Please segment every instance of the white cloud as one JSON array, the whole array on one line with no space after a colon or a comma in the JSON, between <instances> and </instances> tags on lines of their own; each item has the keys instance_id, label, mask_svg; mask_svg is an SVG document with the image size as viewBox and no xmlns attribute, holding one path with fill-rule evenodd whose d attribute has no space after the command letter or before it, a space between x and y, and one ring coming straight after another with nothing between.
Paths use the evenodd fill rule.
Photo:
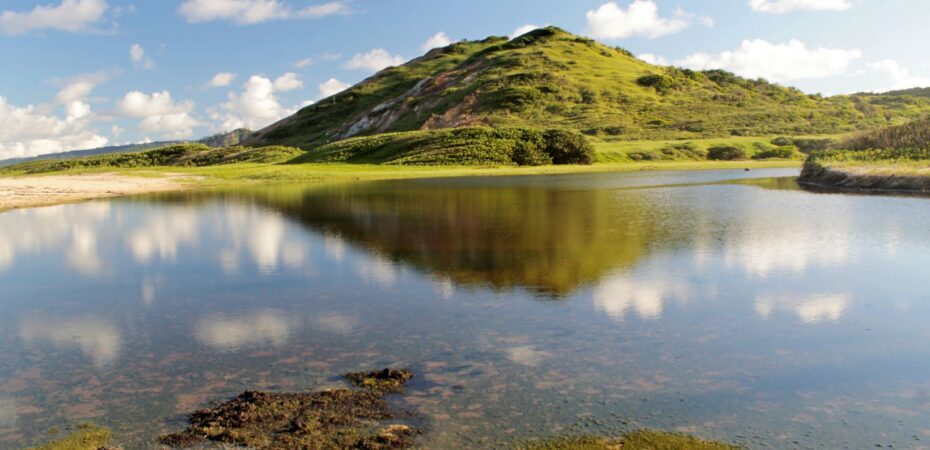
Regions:
<instances>
[{"instance_id":1,"label":"white cloud","mask_svg":"<svg viewBox=\"0 0 930 450\"><path fill-rule=\"evenodd\" d=\"M275 92L285 92L303 88L303 82L301 81L296 73L288 72L275 79L273 86Z\"/></svg>"},{"instance_id":2,"label":"white cloud","mask_svg":"<svg viewBox=\"0 0 930 450\"><path fill-rule=\"evenodd\" d=\"M275 94L292 89L297 82L301 88L303 83L286 73L274 81L261 75L253 75L243 86L243 90L238 93L233 92L228 95L228 101L209 111L212 119L220 123L219 129L226 130L241 128L260 129L297 111L284 107Z\"/></svg>"},{"instance_id":3,"label":"white cloud","mask_svg":"<svg viewBox=\"0 0 930 450\"><path fill-rule=\"evenodd\" d=\"M833 11L843 11L848 9L852 6L849 0L750 0L749 5L754 11L773 14L781 14L798 10Z\"/></svg>"},{"instance_id":4,"label":"white cloud","mask_svg":"<svg viewBox=\"0 0 930 450\"><path fill-rule=\"evenodd\" d=\"M84 101L94 89L101 83L105 81L108 77L105 73L99 72L98 73L78 75L66 81L64 85L56 95L55 99L56 103L63 104L68 104L75 101Z\"/></svg>"},{"instance_id":5,"label":"white cloud","mask_svg":"<svg viewBox=\"0 0 930 450\"><path fill-rule=\"evenodd\" d=\"M405 58L399 55L391 55L387 50L378 48L370 51L364 54L357 54L349 61L343 67L351 70L362 70L379 71L391 66L397 66L407 62Z\"/></svg>"},{"instance_id":6,"label":"white cloud","mask_svg":"<svg viewBox=\"0 0 930 450\"><path fill-rule=\"evenodd\" d=\"M130 57L132 61L135 68L140 69L153 69L155 65L154 61L150 58L146 58L144 48L138 44L133 44L130 49Z\"/></svg>"},{"instance_id":7,"label":"white cloud","mask_svg":"<svg viewBox=\"0 0 930 450\"><path fill-rule=\"evenodd\" d=\"M31 105L20 107L9 104L4 97L0 97L0 121L3 125L0 129L0 159L33 156L64 151L99 147L108 144L108 139L89 129L93 115L90 107L87 103L75 100L63 105L64 117L43 112ZM77 98L72 94L67 94L65 98Z\"/></svg>"},{"instance_id":8,"label":"white cloud","mask_svg":"<svg viewBox=\"0 0 930 450\"><path fill-rule=\"evenodd\" d=\"M543 28L539 26L534 24L525 24L515 29L509 36L510 39L513 39L534 30L541 28Z\"/></svg>"},{"instance_id":9,"label":"white cloud","mask_svg":"<svg viewBox=\"0 0 930 450\"><path fill-rule=\"evenodd\" d=\"M930 87L930 78L912 75L909 69L902 67L896 60L887 59L868 65L873 71L885 73L890 81L888 86L880 90L881 91L908 89L918 87Z\"/></svg>"},{"instance_id":10,"label":"white cloud","mask_svg":"<svg viewBox=\"0 0 930 450\"><path fill-rule=\"evenodd\" d=\"M342 57L342 53L325 52L321 57L322 59L330 61L334 61L339 59Z\"/></svg>"},{"instance_id":11,"label":"white cloud","mask_svg":"<svg viewBox=\"0 0 930 450\"><path fill-rule=\"evenodd\" d=\"M349 7L345 1L333 1L300 9L294 9L284 1L274 0L185 0L179 8L178 12L190 23L199 23L213 21L228 21L241 25L255 24L275 20L302 18L318 18L336 14L344 14L349 12Z\"/></svg>"},{"instance_id":12,"label":"white cloud","mask_svg":"<svg viewBox=\"0 0 930 450\"><path fill-rule=\"evenodd\" d=\"M305 58L294 63L294 66L298 68L305 68L313 64L314 62L312 58Z\"/></svg>"},{"instance_id":13,"label":"white cloud","mask_svg":"<svg viewBox=\"0 0 930 450\"><path fill-rule=\"evenodd\" d=\"M861 52L857 49L809 48L801 41L793 40L783 44L773 44L761 39L743 41L740 47L733 51L726 51L716 55L697 53L675 63L693 69L724 69L749 78L764 78L770 81L782 82L806 79L823 78L845 73L852 62L861 57Z\"/></svg>"},{"instance_id":14,"label":"white cloud","mask_svg":"<svg viewBox=\"0 0 930 450\"><path fill-rule=\"evenodd\" d=\"M655 38L676 33L686 28L693 15L678 10L672 19L659 17L657 4L650 0L636 0L625 10L616 2L605 3L595 10L590 11L586 14L588 31L591 36L601 39L621 39L635 36L647 38Z\"/></svg>"},{"instance_id":15,"label":"white cloud","mask_svg":"<svg viewBox=\"0 0 930 450\"><path fill-rule=\"evenodd\" d=\"M665 57L658 55L651 54L645 53L647 54L642 54L638 55L638 58L643 61L653 65L666 66L670 65L669 61Z\"/></svg>"},{"instance_id":16,"label":"white cloud","mask_svg":"<svg viewBox=\"0 0 930 450\"><path fill-rule=\"evenodd\" d=\"M199 121L189 114L194 110L194 103L190 101L175 102L168 90L150 94L134 91L127 93L117 105L117 109L123 116L142 119L139 124L139 130L147 132L158 132L172 138L184 138L193 134L193 128L201 125Z\"/></svg>"},{"instance_id":17,"label":"white cloud","mask_svg":"<svg viewBox=\"0 0 930 450\"><path fill-rule=\"evenodd\" d=\"M351 87L351 84L343 82L334 78L332 78L321 84L318 87L321 98L326 98L337 94Z\"/></svg>"},{"instance_id":18,"label":"white cloud","mask_svg":"<svg viewBox=\"0 0 930 450\"><path fill-rule=\"evenodd\" d=\"M39 30L50 29L71 32L92 31L93 25L102 21L108 8L107 2L103 0L63 0L59 5L40 5L27 12L3 11L0 15L0 30L7 34L18 35L25 34Z\"/></svg>"},{"instance_id":19,"label":"white cloud","mask_svg":"<svg viewBox=\"0 0 930 450\"><path fill-rule=\"evenodd\" d=\"M236 76L235 74L227 72L219 72L206 84L210 87L224 87L229 85L233 81Z\"/></svg>"},{"instance_id":20,"label":"white cloud","mask_svg":"<svg viewBox=\"0 0 930 450\"><path fill-rule=\"evenodd\" d=\"M423 45L421 46L421 50L425 52L437 48L445 47L451 44L453 42L445 32L440 32L427 39Z\"/></svg>"}]
</instances>

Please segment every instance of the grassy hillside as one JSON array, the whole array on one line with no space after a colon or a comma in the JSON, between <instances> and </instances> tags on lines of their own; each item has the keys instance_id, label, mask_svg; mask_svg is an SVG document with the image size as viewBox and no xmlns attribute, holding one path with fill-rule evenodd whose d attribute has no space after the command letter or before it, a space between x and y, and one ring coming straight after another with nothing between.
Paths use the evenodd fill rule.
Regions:
<instances>
[{"instance_id":1,"label":"grassy hillside","mask_svg":"<svg viewBox=\"0 0 930 450\"><path fill-rule=\"evenodd\" d=\"M898 123L930 110L930 97L862 94L824 98L759 80L748 80L723 71L695 71L653 66L637 59L624 49L612 48L550 26L510 40L499 37L458 43L433 51L402 66L388 68L348 90L303 109L296 114L259 132L252 142L296 146L309 149L345 138L392 132L471 126L559 128L577 130L601 141L645 139L692 139L739 136L835 134Z\"/></svg>"},{"instance_id":2,"label":"grassy hillside","mask_svg":"<svg viewBox=\"0 0 930 450\"><path fill-rule=\"evenodd\" d=\"M177 167L199 167L247 162L258 163L276 163L288 161L305 153L299 149L277 146L250 148L246 147L232 147L214 148L201 144L178 144L141 152L137 152L110 154L63 160L44 160L24 163L0 169L0 174L31 174L56 172L80 169L109 168L119 169L172 166Z\"/></svg>"}]
</instances>

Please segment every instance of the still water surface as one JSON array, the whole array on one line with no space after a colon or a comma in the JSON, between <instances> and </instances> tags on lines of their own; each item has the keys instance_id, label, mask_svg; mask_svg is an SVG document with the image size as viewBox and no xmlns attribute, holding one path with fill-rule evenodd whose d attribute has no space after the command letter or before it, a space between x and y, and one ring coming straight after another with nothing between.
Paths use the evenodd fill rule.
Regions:
<instances>
[{"instance_id":1,"label":"still water surface","mask_svg":"<svg viewBox=\"0 0 930 450\"><path fill-rule=\"evenodd\" d=\"M280 187L225 192L165 194L0 213L0 448L17 448L43 440L48 428L90 422L114 428L119 442L131 448L153 447L154 436L183 427L183 413L250 388L292 391L339 386L338 373L393 365L409 367L419 374L397 406L417 413L427 432L420 443L427 448L495 448L522 438L567 433L613 434L640 427L682 431L754 447L798 448L927 448L930 435L930 199L807 193L792 184L792 170L763 170L477 178Z\"/></svg>"}]
</instances>

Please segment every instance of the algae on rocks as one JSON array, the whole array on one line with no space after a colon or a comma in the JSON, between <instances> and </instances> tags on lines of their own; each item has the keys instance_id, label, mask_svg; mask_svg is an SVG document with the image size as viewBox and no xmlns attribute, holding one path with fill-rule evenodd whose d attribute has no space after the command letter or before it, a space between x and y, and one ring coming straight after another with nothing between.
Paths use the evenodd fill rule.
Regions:
<instances>
[{"instance_id":1,"label":"algae on rocks","mask_svg":"<svg viewBox=\"0 0 930 450\"><path fill-rule=\"evenodd\" d=\"M371 373L370 383L361 382L365 390L338 389L307 393L275 393L248 391L217 407L195 411L190 416L190 426L183 432L162 436L159 441L164 445L180 448L187 448L201 445L207 441L259 449L327 449L336 448L382 450L410 448L416 431L407 425L388 422L397 417L384 400L385 395L398 391L413 376L408 370L385 370Z\"/></svg>"}]
</instances>

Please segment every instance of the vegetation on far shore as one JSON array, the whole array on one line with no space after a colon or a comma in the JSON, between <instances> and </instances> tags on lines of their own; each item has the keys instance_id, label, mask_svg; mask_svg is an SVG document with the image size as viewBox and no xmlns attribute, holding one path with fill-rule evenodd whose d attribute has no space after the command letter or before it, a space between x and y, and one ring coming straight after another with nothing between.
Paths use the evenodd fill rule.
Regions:
<instances>
[{"instance_id":1,"label":"vegetation on far shore","mask_svg":"<svg viewBox=\"0 0 930 450\"><path fill-rule=\"evenodd\" d=\"M916 191L930 191L930 117L897 126L884 128L851 136L837 144L837 148L813 153L805 163L800 179L804 183L846 188L885 190Z\"/></svg>"}]
</instances>

